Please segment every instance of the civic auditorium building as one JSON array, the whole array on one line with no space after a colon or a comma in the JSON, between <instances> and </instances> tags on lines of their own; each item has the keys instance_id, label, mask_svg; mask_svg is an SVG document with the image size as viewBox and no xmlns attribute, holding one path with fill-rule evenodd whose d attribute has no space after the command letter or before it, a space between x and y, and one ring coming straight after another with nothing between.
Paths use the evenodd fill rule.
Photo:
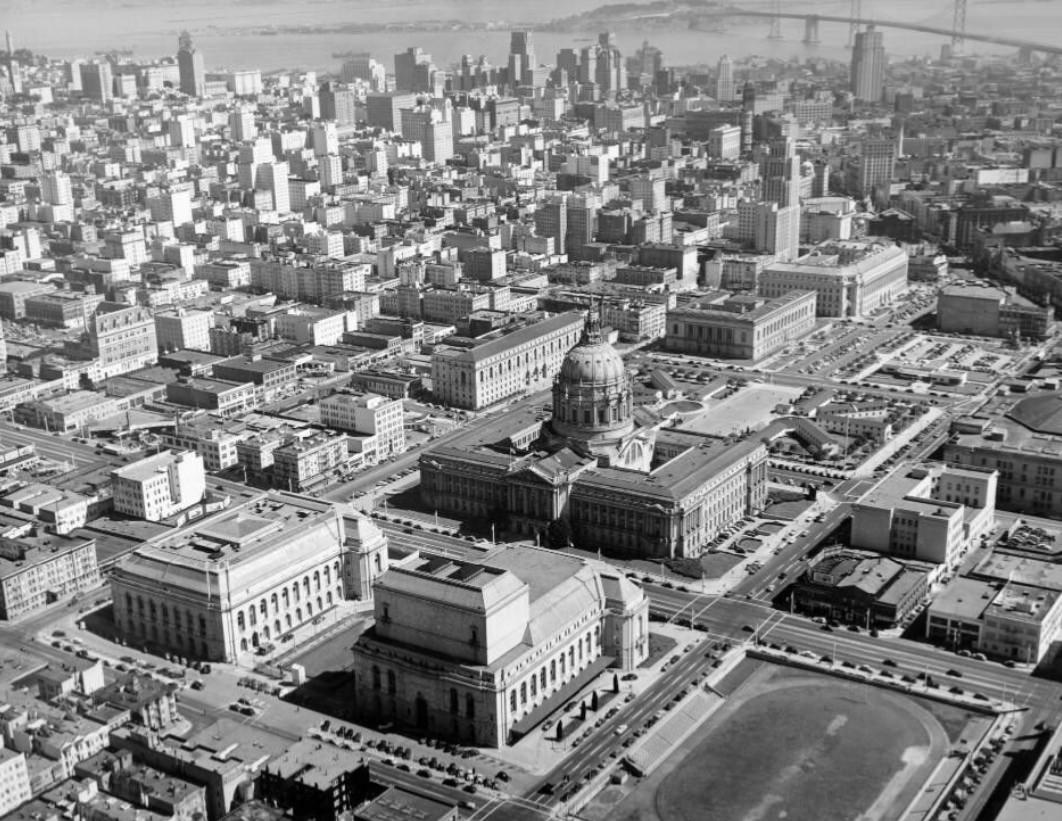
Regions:
<instances>
[{"instance_id":1,"label":"civic auditorium building","mask_svg":"<svg viewBox=\"0 0 1062 821\"><path fill-rule=\"evenodd\" d=\"M781 297L793 291L814 291L817 295L816 314L822 317L860 317L889 304L907 290L908 257L903 248L892 244L857 241L829 241L814 247L810 253L792 262L776 262L761 271L757 287L760 295L772 299Z\"/></svg>"},{"instance_id":2,"label":"civic auditorium building","mask_svg":"<svg viewBox=\"0 0 1062 821\"><path fill-rule=\"evenodd\" d=\"M660 558L698 556L724 527L765 506L767 484L767 448L755 435L733 443L679 430L662 429L662 421L642 426L635 422L632 381L620 356L603 337L598 317L592 311L579 342L567 352L554 383L551 419L540 408L503 413L420 457L421 497L430 508L455 514L502 519L508 532L556 543L558 530L576 546L629 556Z\"/></svg>"},{"instance_id":3,"label":"civic auditorium building","mask_svg":"<svg viewBox=\"0 0 1062 821\"><path fill-rule=\"evenodd\" d=\"M374 593L375 625L360 636L353 648L356 711L363 721L395 724L470 744L498 747L518 739L559 708L606 668L634 669L648 654L648 600L641 588L608 565L540 548L507 546L474 563L439 557L421 558L390 569L376 581Z\"/></svg>"},{"instance_id":4,"label":"civic auditorium building","mask_svg":"<svg viewBox=\"0 0 1062 821\"><path fill-rule=\"evenodd\" d=\"M348 507L281 492L263 492L228 509L151 539L122 561L110 576L115 620L119 634L130 643L199 660L236 662L256 649L309 622L343 599L368 598L373 580L388 568L386 539L370 519Z\"/></svg>"}]
</instances>

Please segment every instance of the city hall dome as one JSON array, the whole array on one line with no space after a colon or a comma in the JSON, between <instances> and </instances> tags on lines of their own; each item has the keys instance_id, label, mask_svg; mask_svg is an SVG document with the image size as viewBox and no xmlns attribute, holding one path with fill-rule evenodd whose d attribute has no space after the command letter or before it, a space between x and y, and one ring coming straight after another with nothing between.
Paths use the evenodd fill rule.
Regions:
<instances>
[{"instance_id":1,"label":"city hall dome","mask_svg":"<svg viewBox=\"0 0 1062 821\"><path fill-rule=\"evenodd\" d=\"M633 412L631 379L619 354L605 338L601 328L599 308L593 307L589 312L581 339L565 356L553 387L553 416L551 424L554 433L566 439L577 450L593 453L611 449L633 430Z\"/></svg>"},{"instance_id":2,"label":"city hall dome","mask_svg":"<svg viewBox=\"0 0 1062 821\"><path fill-rule=\"evenodd\" d=\"M624 363L618 352L604 339L598 326L597 330L584 329L582 340L566 354L559 373L559 380L568 385L608 385L620 382L626 379L626 372Z\"/></svg>"}]
</instances>

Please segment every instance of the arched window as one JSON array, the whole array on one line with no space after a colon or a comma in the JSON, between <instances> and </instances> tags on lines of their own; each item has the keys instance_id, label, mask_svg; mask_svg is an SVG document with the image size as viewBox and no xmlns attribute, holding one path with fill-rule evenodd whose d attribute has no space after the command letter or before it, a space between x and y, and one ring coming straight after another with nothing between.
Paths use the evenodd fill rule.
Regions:
<instances>
[{"instance_id":1,"label":"arched window","mask_svg":"<svg viewBox=\"0 0 1062 821\"><path fill-rule=\"evenodd\" d=\"M246 627L244 614L241 610L237 614L237 626L238 630L243 631Z\"/></svg>"},{"instance_id":2,"label":"arched window","mask_svg":"<svg viewBox=\"0 0 1062 821\"><path fill-rule=\"evenodd\" d=\"M279 609L279 602L277 593L274 592L270 598L270 603L274 613Z\"/></svg>"},{"instance_id":3,"label":"arched window","mask_svg":"<svg viewBox=\"0 0 1062 821\"><path fill-rule=\"evenodd\" d=\"M555 683L556 679L556 659L550 661L549 675L549 679L551 684Z\"/></svg>"},{"instance_id":4,"label":"arched window","mask_svg":"<svg viewBox=\"0 0 1062 821\"><path fill-rule=\"evenodd\" d=\"M450 713L457 714L459 710L459 700L457 690L454 688L450 688Z\"/></svg>"},{"instance_id":5,"label":"arched window","mask_svg":"<svg viewBox=\"0 0 1062 821\"><path fill-rule=\"evenodd\" d=\"M321 579L319 571L315 571L313 575L314 585L314 589L318 592L321 588Z\"/></svg>"},{"instance_id":6,"label":"arched window","mask_svg":"<svg viewBox=\"0 0 1062 821\"><path fill-rule=\"evenodd\" d=\"M515 713L517 709L517 693L515 689L510 692L510 710Z\"/></svg>"},{"instance_id":7,"label":"arched window","mask_svg":"<svg viewBox=\"0 0 1062 821\"><path fill-rule=\"evenodd\" d=\"M472 694L466 694L465 705L466 718L471 719L475 718L475 701Z\"/></svg>"},{"instance_id":8,"label":"arched window","mask_svg":"<svg viewBox=\"0 0 1062 821\"><path fill-rule=\"evenodd\" d=\"M547 685L547 676L545 668L543 668L540 673L540 689L545 692Z\"/></svg>"},{"instance_id":9,"label":"arched window","mask_svg":"<svg viewBox=\"0 0 1062 821\"><path fill-rule=\"evenodd\" d=\"M393 670L387 670L387 692L390 694L395 694L396 690L396 679L395 674Z\"/></svg>"},{"instance_id":10,"label":"arched window","mask_svg":"<svg viewBox=\"0 0 1062 821\"><path fill-rule=\"evenodd\" d=\"M288 590L285 588L282 592L282 599L283 607L286 609L290 606L290 599Z\"/></svg>"},{"instance_id":11,"label":"arched window","mask_svg":"<svg viewBox=\"0 0 1062 821\"><path fill-rule=\"evenodd\" d=\"M378 690L381 688L381 679L379 667L373 664L371 672L372 678L372 690Z\"/></svg>"}]
</instances>

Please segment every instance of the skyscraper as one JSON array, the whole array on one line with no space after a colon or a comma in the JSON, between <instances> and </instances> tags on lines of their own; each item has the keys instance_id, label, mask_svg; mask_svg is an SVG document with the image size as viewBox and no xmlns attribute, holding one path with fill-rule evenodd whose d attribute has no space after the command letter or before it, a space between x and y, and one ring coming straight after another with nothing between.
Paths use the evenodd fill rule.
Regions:
<instances>
[{"instance_id":1,"label":"skyscraper","mask_svg":"<svg viewBox=\"0 0 1062 821\"><path fill-rule=\"evenodd\" d=\"M873 139L865 141L862 145L860 154L850 159L846 169L846 188L849 195L858 198L864 198L872 195L875 188L890 183L894 172L896 149L896 143L890 139Z\"/></svg>"},{"instance_id":2,"label":"skyscraper","mask_svg":"<svg viewBox=\"0 0 1062 821\"><path fill-rule=\"evenodd\" d=\"M509 81L511 86L526 85L532 85L534 81L534 71L536 64L531 31L512 31L508 68Z\"/></svg>"},{"instance_id":3,"label":"skyscraper","mask_svg":"<svg viewBox=\"0 0 1062 821\"><path fill-rule=\"evenodd\" d=\"M74 205L70 176L61 171L45 172L41 177L41 198L45 203L55 205Z\"/></svg>"},{"instance_id":4,"label":"skyscraper","mask_svg":"<svg viewBox=\"0 0 1062 821\"><path fill-rule=\"evenodd\" d=\"M592 79L598 84L603 95L613 94L626 88L626 68L622 55L615 42L615 35L611 32L599 33L597 58L595 66L595 75Z\"/></svg>"},{"instance_id":5,"label":"skyscraper","mask_svg":"<svg viewBox=\"0 0 1062 821\"><path fill-rule=\"evenodd\" d=\"M751 152L753 140L754 110L756 98L755 88L751 82L747 82L742 90L741 135L741 147L743 155Z\"/></svg>"},{"instance_id":6,"label":"skyscraper","mask_svg":"<svg viewBox=\"0 0 1062 821\"><path fill-rule=\"evenodd\" d=\"M882 98L886 60L882 33L869 26L866 31L856 34L852 55L851 70L851 91L857 100L876 102Z\"/></svg>"},{"instance_id":7,"label":"skyscraper","mask_svg":"<svg viewBox=\"0 0 1062 821\"><path fill-rule=\"evenodd\" d=\"M177 60L179 72L179 84L181 92L190 96L199 97L205 94L205 68L203 56L195 47L190 34L185 30L179 37L179 47L177 55Z\"/></svg>"},{"instance_id":8,"label":"skyscraper","mask_svg":"<svg viewBox=\"0 0 1062 821\"><path fill-rule=\"evenodd\" d=\"M242 142L254 139L257 134L253 110L245 107L241 107L230 113L229 120L229 126L231 130L233 140Z\"/></svg>"},{"instance_id":9,"label":"skyscraper","mask_svg":"<svg viewBox=\"0 0 1062 821\"><path fill-rule=\"evenodd\" d=\"M410 47L404 52L394 55L395 81L395 87L396 91L434 92L436 83L436 67L432 61L431 56L418 47Z\"/></svg>"},{"instance_id":10,"label":"skyscraper","mask_svg":"<svg viewBox=\"0 0 1062 821\"><path fill-rule=\"evenodd\" d=\"M801 166L801 159L796 153L792 139L774 140L770 145L770 152L760 158L760 175L762 182L762 199L783 206L794 206L800 204Z\"/></svg>"},{"instance_id":11,"label":"skyscraper","mask_svg":"<svg viewBox=\"0 0 1062 821\"><path fill-rule=\"evenodd\" d=\"M340 125L350 125L356 123L356 95L353 89L342 87L330 81L323 84L319 93L320 117L325 120L333 120Z\"/></svg>"},{"instance_id":12,"label":"skyscraper","mask_svg":"<svg viewBox=\"0 0 1062 821\"><path fill-rule=\"evenodd\" d=\"M104 104L113 98L113 78L110 63L102 61L80 64L79 69L81 81L81 86L84 96Z\"/></svg>"},{"instance_id":13,"label":"skyscraper","mask_svg":"<svg viewBox=\"0 0 1062 821\"><path fill-rule=\"evenodd\" d=\"M733 76L733 65L728 55L724 54L719 60L717 66L716 85L715 96L718 101L733 101L735 94L735 84Z\"/></svg>"}]
</instances>

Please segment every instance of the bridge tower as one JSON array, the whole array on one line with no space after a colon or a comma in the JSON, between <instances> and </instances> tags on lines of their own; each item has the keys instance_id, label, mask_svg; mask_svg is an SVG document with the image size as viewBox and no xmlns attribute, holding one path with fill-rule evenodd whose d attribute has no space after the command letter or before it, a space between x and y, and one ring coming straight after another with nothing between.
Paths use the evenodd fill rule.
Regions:
<instances>
[{"instance_id":1,"label":"bridge tower","mask_svg":"<svg viewBox=\"0 0 1062 821\"><path fill-rule=\"evenodd\" d=\"M954 8L952 38L951 43L953 53L959 53L963 50L965 43L966 30L967 0L954 0Z\"/></svg>"},{"instance_id":2,"label":"bridge tower","mask_svg":"<svg viewBox=\"0 0 1062 821\"><path fill-rule=\"evenodd\" d=\"M816 15L810 15L805 18L805 32L803 42L809 45L816 45L820 44L819 29L820 18Z\"/></svg>"},{"instance_id":3,"label":"bridge tower","mask_svg":"<svg viewBox=\"0 0 1062 821\"><path fill-rule=\"evenodd\" d=\"M768 39L775 40L782 40L781 25L781 0L772 0L770 8L770 27L768 35Z\"/></svg>"},{"instance_id":4,"label":"bridge tower","mask_svg":"<svg viewBox=\"0 0 1062 821\"><path fill-rule=\"evenodd\" d=\"M850 24L847 47L852 48L855 42L855 36L860 30L860 22L862 19L862 0L850 0Z\"/></svg>"}]
</instances>

